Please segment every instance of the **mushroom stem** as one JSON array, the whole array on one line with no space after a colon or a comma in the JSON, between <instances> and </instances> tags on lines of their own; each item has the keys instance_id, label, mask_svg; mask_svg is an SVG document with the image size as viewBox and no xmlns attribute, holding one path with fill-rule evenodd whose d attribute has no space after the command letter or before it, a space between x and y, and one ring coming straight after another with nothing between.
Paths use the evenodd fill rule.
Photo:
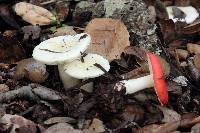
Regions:
<instances>
[{"instance_id":1,"label":"mushroom stem","mask_svg":"<svg viewBox=\"0 0 200 133\"><path fill-rule=\"evenodd\" d=\"M126 80L120 81L120 85L121 83L125 88L126 86L126 94L131 94L144 89L147 88L153 87L154 86L153 77L152 75L146 75L148 76L141 77L139 78ZM118 82L117 84L119 84Z\"/></svg>"},{"instance_id":2,"label":"mushroom stem","mask_svg":"<svg viewBox=\"0 0 200 133\"><path fill-rule=\"evenodd\" d=\"M80 79L74 78L70 76L64 72L64 68L63 65L59 64L58 67L59 75L65 89L72 87L80 83L81 82Z\"/></svg>"}]
</instances>

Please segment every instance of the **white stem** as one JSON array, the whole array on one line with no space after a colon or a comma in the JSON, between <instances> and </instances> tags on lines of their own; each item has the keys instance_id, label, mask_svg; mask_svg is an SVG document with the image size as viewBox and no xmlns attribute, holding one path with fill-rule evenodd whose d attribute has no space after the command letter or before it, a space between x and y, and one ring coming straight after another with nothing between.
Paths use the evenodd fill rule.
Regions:
<instances>
[{"instance_id":1,"label":"white stem","mask_svg":"<svg viewBox=\"0 0 200 133\"><path fill-rule=\"evenodd\" d=\"M116 89L120 90L120 88L121 90L120 85L122 86L125 86L126 88L126 94L131 94L144 89L147 88L153 87L154 85L153 79L152 75L149 75L135 79L126 80L120 81L120 82L116 84L115 89Z\"/></svg>"},{"instance_id":2,"label":"white stem","mask_svg":"<svg viewBox=\"0 0 200 133\"><path fill-rule=\"evenodd\" d=\"M63 65L59 64L61 65L58 65L59 75L61 80L63 84L65 89L67 89L76 85L80 83L81 81L81 80L74 78L65 73L64 70Z\"/></svg>"}]
</instances>

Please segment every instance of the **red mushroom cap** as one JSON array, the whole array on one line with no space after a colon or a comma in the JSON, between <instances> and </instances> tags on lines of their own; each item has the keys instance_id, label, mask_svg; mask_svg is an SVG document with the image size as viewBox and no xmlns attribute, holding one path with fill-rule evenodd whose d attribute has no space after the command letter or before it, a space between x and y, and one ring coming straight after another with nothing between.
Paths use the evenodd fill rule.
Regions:
<instances>
[{"instance_id":1,"label":"red mushroom cap","mask_svg":"<svg viewBox=\"0 0 200 133\"><path fill-rule=\"evenodd\" d=\"M156 55L152 53L148 52L147 55L150 71L150 72L153 76L154 83L154 87L159 100L162 106L163 105L164 105L168 103L168 93L166 84L165 80L164 71L160 63L159 57Z\"/></svg>"}]
</instances>

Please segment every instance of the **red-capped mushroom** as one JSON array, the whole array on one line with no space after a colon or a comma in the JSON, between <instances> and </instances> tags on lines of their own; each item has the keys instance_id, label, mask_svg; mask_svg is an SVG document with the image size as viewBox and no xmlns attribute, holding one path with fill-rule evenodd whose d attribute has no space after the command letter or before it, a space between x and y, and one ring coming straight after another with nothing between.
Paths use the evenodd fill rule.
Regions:
<instances>
[{"instance_id":1,"label":"red-capped mushroom","mask_svg":"<svg viewBox=\"0 0 200 133\"><path fill-rule=\"evenodd\" d=\"M162 105L163 105L167 104L168 100L168 94L167 87L165 82L165 78L164 71L160 63L160 60L158 56L154 54L148 52L147 55L149 67L150 73L151 74L143 77L142 77L134 79L125 80L118 82L115 86L116 89L120 90L121 87L119 86L123 86L126 87L126 94L131 94L144 89L154 87L155 90L159 100L161 104Z\"/></svg>"}]
</instances>

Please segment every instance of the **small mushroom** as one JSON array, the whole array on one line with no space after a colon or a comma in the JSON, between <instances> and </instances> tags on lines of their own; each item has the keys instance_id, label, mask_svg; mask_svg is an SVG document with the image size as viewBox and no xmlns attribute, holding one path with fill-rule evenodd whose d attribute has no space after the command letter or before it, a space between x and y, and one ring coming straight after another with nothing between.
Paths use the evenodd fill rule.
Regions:
<instances>
[{"instance_id":1,"label":"small mushroom","mask_svg":"<svg viewBox=\"0 0 200 133\"><path fill-rule=\"evenodd\" d=\"M80 58L82 53L86 50L89 45L91 41L91 36L85 33L80 33L82 34L71 35L54 37L42 42L37 46L34 48L33 53L33 58L36 60L48 65L58 65L58 69L59 71L60 77L63 83L65 88L68 88L73 86L80 82L80 80L71 77L65 73L64 72L63 68L63 64L67 64L71 62L76 59Z\"/></svg>"},{"instance_id":2,"label":"small mushroom","mask_svg":"<svg viewBox=\"0 0 200 133\"><path fill-rule=\"evenodd\" d=\"M74 61L64 66L65 72L72 77L79 79L83 79L92 78L98 77L102 75L106 72L109 71L110 67L108 60L97 54L92 54L90 53L80 59L74 60Z\"/></svg>"},{"instance_id":3,"label":"small mushroom","mask_svg":"<svg viewBox=\"0 0 200 133\"><path fill-rule=\"evenodd\" d=\"M183 7L169 6L166 8L168 13L169 19L172 19L174 23L178 21L185 22L188 24L190 24L194 22L199 16L199 15L198 11L193 7L191 6Z\"/></svg>"},{"instance_id":4,"label":"small mushroom","mask_svg":"<svg viewBox=\"0 0 200 133\"><path fill-rule=\"evenodd\" d=\"M77 79L81 79L85 80L89 78L93 78L98 77L104 74L109 71L110 68L109 61L101 56L97 54L92 54L90 53L84 56L79 59L75 60L74 61L70 63L65 65L64 68L66 74L72 77ZM89 92L91 92L91 91L93 87L93 82L89 82L91 83L86 84L86 87L82 86L81 89L83 89Z\"/></svg>"},{"instance_id":5,"label":"small mushroom","mask_svg":"<svg viewBox=\"0 0 200 133\"><path fill-rule=\"evenodd\" d=\"M156 92L156 93L161 104L163 105L167 104L168 100L168 94L166 85L165 81L164 77L165 79L164 71L162 65L161 65L159 57L154 54L150 53L147 53L148 63L149 63L150 75L144 76L139 78L126 80L123 80L117 83L116 84L114 88L120 90L122 86L126 87L126 94L131 94L144 89L147 88L153 87L153 85Z\"/></svg>"}]
</instances>

